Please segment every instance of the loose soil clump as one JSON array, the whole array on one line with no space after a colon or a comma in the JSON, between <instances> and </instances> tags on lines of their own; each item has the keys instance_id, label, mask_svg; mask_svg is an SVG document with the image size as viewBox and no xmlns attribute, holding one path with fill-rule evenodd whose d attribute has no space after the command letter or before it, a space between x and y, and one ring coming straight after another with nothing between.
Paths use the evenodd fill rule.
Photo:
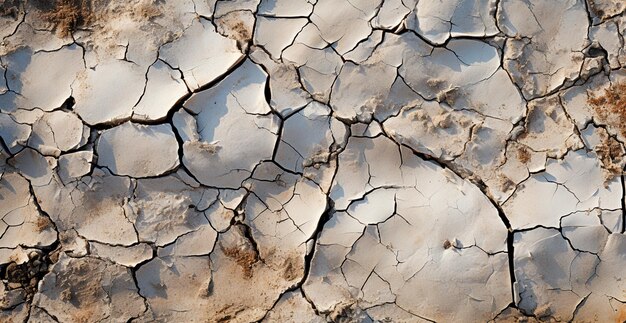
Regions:
<instances>
[{"instance_id":1,"label":"loose soil clump","mask_svg":"<svg viewBox=\"0 0 626 323\"><path fill-rule=\"evenodd\" d=\"M2 277L8 281L9 288L14 289L23 288L28 299L31 299L36 292L38 283L48 271L50 260L43 254L35 251L31 251L28 256L28 261L21 264L14 262L9 263L3 270Z\"/></svg>"}]
</instances>

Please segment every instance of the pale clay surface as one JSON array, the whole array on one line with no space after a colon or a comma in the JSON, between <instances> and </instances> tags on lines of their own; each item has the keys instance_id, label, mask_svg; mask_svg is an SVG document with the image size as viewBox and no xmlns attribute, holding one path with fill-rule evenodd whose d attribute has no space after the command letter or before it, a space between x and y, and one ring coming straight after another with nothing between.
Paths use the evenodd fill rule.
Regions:
<instances>
[{"instance_id":1,"label":"pale clay surface","mask_svg":"<svg viewBox=\"0 0 626 323\"><path fill-rule=\"evenodd\" d=\"M620 322L626 322L626 255L624 186L626 112L591 103L610 89L626 90L626 3L619 0L163 0L5 0L0 7L0 322ZM617 93L622 108L626 110L626 92Z\"/></svg>"}]
</instances>

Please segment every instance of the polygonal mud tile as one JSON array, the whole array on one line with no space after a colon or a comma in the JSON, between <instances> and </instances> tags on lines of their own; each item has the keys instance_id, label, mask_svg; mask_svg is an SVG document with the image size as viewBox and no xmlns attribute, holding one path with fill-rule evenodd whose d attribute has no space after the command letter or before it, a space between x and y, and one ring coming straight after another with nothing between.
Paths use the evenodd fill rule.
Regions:
<instances>
[{"instance_id":1,"label":"polygonal mud tile","mask_svg":"<svg viewBox=\"0 0 626 323\"><path fill-rule=\"evenodd\" d=\"M164 177L138 180L134 191L134 195L129 202L129 206L132 211L127 213L129 220L133 222L137 231L140 240L153 243L160 247L174 242L178 237L192 232L209 223L204 213L217 198L218 190L199 187L194 187L187 184L176 174Z\"/></svg>"},{"instance_id":2,"label":"polygonal mud tile","mask_svg":"<svg viewBox=\"0 0 626 323\"><path fill-rule=\"evenodd\" d=\"M470 139L472 127L478 122L476 114L468 111L456 111L432 101L418 103L414 106L408 106L402 109L399 114L388 119L383 124L383 128L396 142L406 145L419 152L446 160L451 160L463 153L466 144ZM445 136L447 140L440 140L441 136Z\"/></svg>"},{"instance_id":3,"label":"polygonal mud tile","mask_svg":"<svg viewBox=\"0 0 626 323\"><path fill-rule=\"evenodd\" d=\"M384 63L357 65L348 61L343 67L333 87L330 103L338 117L348 119L356 119L367 120L379 105L384 104L384 96L389 90L396 79L397 75L397 69Z\"/></svg>"},{"instance_id":4,"label":"polygonal mud tile","mask_svg":"<svg viewBox=\"0 0 626 323\"><path fill-rule=\"evenodd\" d=\"M607 59L611 68L614 69L623 66L624 61L623 60L625 50L621 44L620 39L619 26L617 21L608 21L590 28L589 37L591 41L595 42L608 53Z\"/></svg>"},{"instance_id":5,"label":"polygonal mud tile","mask_svg":"<svg viewBox=\"0 0 626 323\"><path fill-rule=\"evenodd\" d=\"M46 313L53 315L56 319L65 321L108 320L116 322L124 322L133 318L137 317L145 311L146 307L134 283L131 271L127 268L94 257L72 258L62 254L50 273L43 280L33 302L35 306L45 309Z\"/></svg>"},{"instance_id":6,"label":"polygonal mud tile","mask_svg":"<svg viewBox=\"0 0 626 323\"><path fill-rule=\"evenodd\" d=\"M605 20L608 18L613 17L618 15L626 10L626 4L618 0L595 0L591 1L588 1L590 12L594 18L594 23Z\"/></svg>"},{"instance_id":7,"label":"polygonal mud tile","mask_svg":"<svg viewBox=\"0 0 626 323\"><path fill-rule=\"evenodd\" d=\"M253 36L253 32L255 29L255 21L257 19L252 12L245 10L233 10L223 14L221 13L214 21L218 33L230 39L236 40L237 48L243 52L247 52L251 40ZM222 4L226 2L219 2Z\"/></svg>"},{"instance_id":8,"label":"polygonal mud tile","mask_svg":"<svg viewBox=\"0 0 626 323\"><path fill-rule=\"evenodd\" d=\"M447 0L436 3L425 1L419 1L408 18L408 26L426 39L435 44L444 44L449 38L460 37L486 37L495 35L499 32L496 26L494 14L496 10L497 1L493 0L470 1L468 0Z\"/></svg>"},{"instance_id":9,"label":"polygonal mud tile","mask_svg":"<svg viewBox=\"0 0 626 323\"><path fill-rule=\"evenodd\" d=\"M256 45L261 46L270 53L274 59L279 59L282 55L283 50L287 47L292 44L296 36L308 22L308 19L304 18L291 18L287 19L283 18L279 18L265 17L261 16L256 19L254 42Z\"/></svg>"},{"instance_id":10,"label":"polygonal mud tile","mask_svg":"<svg viewBox=\"0 0 626 323\"><path fill-rule=\"evenodd\" d=\"M307 251L307 241L312 238L318 226L319 220L326 209L327 203L326 197L317 184L305 178L284 172L274 164L264 163L257 168L252 178L246 184L251 193L245 203L244 213L250 229L250 233L256 243L260 258L268 265L272 265L278 268L283 268L282 273L284 278L291 281L296 281L303 276L305 267L304 256ZM273 183L270 179L276 179Z\"/></svg>"},{"instance_id":11,"label":"polygonal mud tile","mask_svg":"<svg viewBox=\"0 0 626 323\"><path fill-rule=\"evenodd\" d=\"M16 173L4 173L0 179L0 215L2 216L0 242L0 248L8 248L12 249L20 246L25 247L46 247L52 245L57 239L57 234L55 230L54 225L46 216L40 213L36 205L35 197L33 197L30 190L28 181L23 177Z\"/></svg>"},{"instance_id":12,"label":"polygonal mud tile","mask_svg":"<svg viewBox=\"0 0 626 323\"><path fill-rule=\"evenodd\" d=\"M320 36L327 42L333 44L339 54L343 54L352 49L362 40L367 38L371 31L371 27L369 21L374 17L381 2L380 0L371 0L359 1L358 3L342 2L338 3L331 0L318 0L315 5L311 18L311 23L315 25L320 32Z\"/></svg>"},{"instance_id":13,"label":"polygonal mud tile","mask_svg":"<svg viewBox=\"0 0 626 323\"><path fill-rule=\"evenodd\" d=\"M26 145L32 131L32 128L25 124L18 123L10 114L0 113L0 137L8 150L8 152L17 153L22 147Z\"/></svg>"},{"instance_id":14,"label":"polygonal mud tile","mask_svg":"<svg viewBox=\"0 0 626 323\"><path fill-rule=\"evenodd\" d=\"M567 239L571 244L573 249L598 254L604 247L610 233L602 224L600 214L593 212L577 212L567 216L562 219L560 224L563 237Z\"/></svg>"},{"instance_id":15,"label":"polygonal mud tile","mask_svg":"<svg viewBox=\"0 0 626 323\"><path fill-rule=\"evenodd\" d=\"M621 207L622 191L621 184L616 178L605 185L605 177L598 159L593 153L588 153L581 150L573 152L569 152L563 160L549 159L545 172L534 174L527 180L523 182L514 195L504 203L503 208L511 223L513 229L531 228L538 225L547 227L558 228L562 217L577 211L589 211L596 208L607 209L616 209Z\"/></svg>"},{"instance_id":16,"label":"polygonal mud tile","mask_svg":"<svg viewBox=\"0 0 626 323\"><path fill-rule=\"evenodd\" d=\"M174 169L179 165L178 148L178 142L170 125L166 124L149 126L128 122L111 129L103 131L97 143L96 150L98 157L98 165L106 167L113 173L117 175L127 175L133 177L148 177L161 175ZM133 138L132 142L129 138Z\"/></svg>"},{"instance_id":17,"label":"polygonal mud tile","mask_svg":"<svg viewBox=\"0 0 626 323\"><path fill-rule=\"evenodd\" d=\"M85 127L80 119L75 114L59 110L45 113L32 125L32 132L28 142L29 146L34 148L44 155L58 156L63 152L77 148L86 142L85 134L89 135Z\"/></svg>"},{"instance_id":18,"label":"polygonal mud tile","mask_svg":"<svg viewBox=\"0 0 626 323\"><path fill-rule=\"evenodd\" d=\"M116 123L130 118L134 107L142 96L144 89L146 69L130 62L119 60L110 60L99 64L93 69L86 69L72 85L74 90L73 95L76 101L75 111L87 124L91 125Z\"/></svg>"},{"instance_id":19,"label":"polygonal mud tile","mask_svg":"<svg viewBox=\"0 0 626 323\"><path fill-rule=\"evenodd\" d=\"M582 143L575 130L574 124L570 120L566 112L560 104L557 96L537 99L532 101L528 104L528 114L525 121L525 131L518 136L518 142L525 145L533 151L538 152L546 152L548 157L560 158L570 150L582 148Z\"/></svg>"},{"instance_id":20,"label":"polygonal mud tile","mask_svg":"<svg viewBox=\"0 0 626 323\"><path fill-rule=\"evenodd\" d=\"M148 69L146 85L142 98L133 109L133 120L146 121L157 121L166 118L169 112L182 97L188 93L187 87L182 79L181 73L177 70L173 70L166 64L159 60Z\"/></svg>"},{"instance_id":21,"label":"polygonal mud tile","mask_svg":"<svg viewBox=\"0 0 626 323\"><path fill-rule=\"evenodd\" d=\"M284 322L288 321L301 322L318 323L327 322L323 318L317 315L312 307L299 291L291 291L293 292L288 292L282 295L275 305L266 315L262 322Z\"/></svg>"},{"instance_id":22,"label":"polygonal mud tile","mask_svg":"<svg viewBox=\"0 0 626 323\"><path fill-rule=\"evenodd\" d=\"M278 164L290 170L301 173L304 168L313 166L317 164L327 163L330 159L333 146L342 144L344 140L344 136L346 132L346 127L339 121L331 117L331 111L328 107L316 102L312 102L303 109L287 118L283 125L281 136L276 153L275 160Z\"/></svg>"},{"instance_id":23,"label":"polygonal mud tile","mask_svg":"<svg viewBox=\"0 0 626 323\"><path fill-rule=\"evenodd\" d=\"M516 303L525 314L532 315L542 319L571 320L581 320L620 321L626 309L623 304L624 276L617 268L624 265L623 251L626 244L623 234L610 234L598 255L582 251L574 250L556 229L537 228L530 231L515 233L514 245L515 249Z\"/></svg>"},{"instance_id":24,"label":"polygonal mud tile","mask_svg":"<svg viewBox=\"0 0 626 323\"><path fill-rule=\"evenodd\" d=\"M226 319L238 321L253 321L262 319L278 297L294 282L285 280L278 268L266 264L260 259L254 247L241 226L233 226L218 239L215 251L209 256L197 257L179 256L175 254L155 258L139 268L137 272L137 279L140 292L146 299L150 307L144 319L194 320L199 318L203 320Z\"/></svg>"},{"instance_id":25,"label":"polygonal mud tile","mask_svg":"<svg viewBox=\"0 0 626 323\"><path fill-rule=\"evenodd\" d=\"M377 28L390 29L398 26L411 11L411 8L414 8L415 4L415 0L411 0L412 3L409 3L403 0L388 0L383 2L376 17L372 21L372 27Z\"/></svg>"},{"instance_id":26,"label":"polygonal mud tile","mask_svg":"<svg viewBox=\"0 0 626 323\"><path fill-rule=\"evenodd\" d=\"M264 95L266 76L262 69L249 60L214 87L193 95L183 106L194 115L197 125L198 140L183 143L183 163L200 182L206 185L225 188L239 188L243 180L249 176L254 168L260 161L271 159L278 133L279 119L271 113Z\"/></svg>"},{"instance_id":27,"label":"polygonal mud tile","mask_svg":"<svg viewBox=\"0 0 626 323\"><path fill-rule=\"evenodd\" d=\"M310 95L304 90L303 86L300 82L296 67L291 64L278 63L271 59L268 53L253 47L250 57L254 62L264 67L269 75L269 90L271 95L269 103L271 108L285 117L293 113L304 106L311 101Z\"/></svg>"},{"instance_id":28,"label":"polygonal mud tile","mask_svg":"<svg viewBox=\"0 0 626 323\"><path fill-rule=\"evenodd\" d=\"M91 171L92 163L94 156L92 151L78 151L71 153L65 154L59 157L57 173L62 182L67 185L71 181L78 179L87 174Z\"/></svg>"},{"instance_id":29,"label":"polygonal mud tile","mask_svg":"<svg viewBox=\"0 0 626 323\"><path fill-rule=\"evenodd\" d=\"M54 51L46 51L34 52L32 48L24 47L2 58L6 68L6 86L11 91L0 95L0 106L3 111L14 111L18 109L32 110L34 108L39 108L46 111L50 111L61 106L67 98L73 94L73 83L80 72L84 70L84 63L82 59L83 52L82 48L76 45L69 45Z\"/></svg>"},{"instance_id":30,"label":"polygonal mud tile","mask_svg":"<svg viewBox=\"0 0 626 323\"><path fill-rule=\"evenodd\" d=\"M198 19L184 32L183 36L173 42L166 44L159 49L159 58L175 68L180 69L188 86L193 90L211 82L218 78L230 70L236 64L243 59L243 55L237 48L235 41L222 36L215 29L211 22L204 19Z\"/></svg>"},{"instance_id":31,"label":"polygonal mud tile","mask_svg":"<svg viewBox=\"0 0 626 323\"><path fill-rule=\"evenodd\" d=\"M42 210L47 213L56 225L58 230L62 231L74 229L79 234L88 240L115 245L131 245L139 241L133 224L128 217L131 213L128 202L133 190L133 183L130 178L114 176L107 171L96 168L91 175L83 177L80 181L75 181L64 185L59 178L55 175L50 183L44 186L34 187L35 194L39 198Z\"/></svg>"},{"instance_id":32,"label":"polygonal mud tile","mask_svg":"<svg viewBox=\"0 0 626 323\"><path fill-rule=\"evenodd\" d=\"M512 38L507 41L504 53L504 67L509 73L514 82L520 87L525 98L530 99L545 95L567 83L577 79L583 60L582 50L586 44L587 30L589 23L583 0L579 0L567 2L557 2L546 0L535 0L529 1L514 0L501 2L498 12L498 26L506 35Z\"/></svg>"},{"instance_id":33,"label":"polygonal mud tile","mask_svg":"<svg viewBox=\"0 0 626 323\"><path fill-rule=\"evenodd\" d=\"M56 167L56 158L43 156L35 150L30 148L26 148L21 151L10 159L7 162L21 172L21 175L25 177L35 187L47 185L53 177L54 173L53 169Z\"/></svg>"},{"instance_id":34,"label":"polygonal mud tile","mask_svg":"<svg viewBox=\"0 0 626 323\"><path fill-rule=\"evenodd\" d=\"M298 69L300 81L306 90L315 99L322 102L327 103L329 99L332 86L341 69L343 63L341 57L334 51L330 48L326 48L324 41L315 37L319 37L318 30L313 27L307 28L308 24L295 40L293 45L287 48L283 53L283 60L292 64ZM309 44L310 38L313 38L314 45Z\"/></svg>"}]
</instances>

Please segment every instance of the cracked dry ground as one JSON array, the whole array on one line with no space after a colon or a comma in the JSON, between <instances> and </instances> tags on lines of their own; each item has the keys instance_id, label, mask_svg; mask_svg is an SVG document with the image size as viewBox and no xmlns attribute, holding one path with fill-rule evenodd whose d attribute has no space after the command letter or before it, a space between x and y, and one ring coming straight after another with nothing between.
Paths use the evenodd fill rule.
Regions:
<instances>
[{"instance_id":1,"label":"cracked dry ground","mask_svg":"<svg viewBox=\"0 0 626 323\"><path fill-rule=\"evenodd\" d=\"M3 0L0 9L0 322L538 322L626 322L626 252L624 184L626 129L626 2L617 0L14 0Z\"/></svg>"}]
</instances>

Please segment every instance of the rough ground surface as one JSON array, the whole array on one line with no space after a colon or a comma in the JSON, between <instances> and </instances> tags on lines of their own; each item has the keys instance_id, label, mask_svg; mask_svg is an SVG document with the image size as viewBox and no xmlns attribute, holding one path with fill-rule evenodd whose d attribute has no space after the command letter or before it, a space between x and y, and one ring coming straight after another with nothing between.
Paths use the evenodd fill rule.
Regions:
<instances>
[{"instance_id":1,"label":"rough ground surface","mask_svg":"<svg viewBox=\"0 0 626 323\"><path fill-rule=\"evenodd\" d=\"M624 187L626 128L626 1L617 0L3 0L0 9L0 322L538 322L626 322L626 251Z\"/></svg>"}]
</instances>

